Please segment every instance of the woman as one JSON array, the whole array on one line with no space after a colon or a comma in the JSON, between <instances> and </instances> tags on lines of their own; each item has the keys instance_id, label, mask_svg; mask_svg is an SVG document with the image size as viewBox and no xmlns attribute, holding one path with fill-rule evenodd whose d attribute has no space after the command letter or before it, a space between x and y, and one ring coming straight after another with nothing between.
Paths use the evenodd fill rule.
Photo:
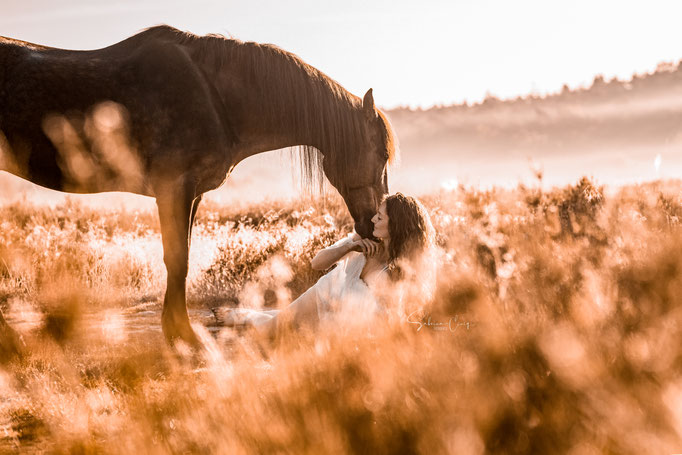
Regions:
<instances>
[{"instance_id":1,"label":"woman","mask_svg":"<svg viewBox=\"0 0 682 455\"><path fill-rule=\"evenodd\" d=\"M376 291L387 284L387 280L398 280L404 273L400 265L415 259L432 244L434 235L429 215L421 203L414 198L398 193L385 197L372 220L374 224L373 236L380 242L362 238L354 232L343 239L317 253L310 264L314 270L326 270L336 263L335 268L319 279L317 283L282 310L259 311L248 309L229 309L222 318L224 325L230 326L242 324L256 328L258 332L270 338L274 337L278 329L291 325L298 328L305 325L316 326L319 322L343 312L350 315L356 320L359 315L370 317L385 310L385 304L380 303Z\"/></svg>"}]
</instances>

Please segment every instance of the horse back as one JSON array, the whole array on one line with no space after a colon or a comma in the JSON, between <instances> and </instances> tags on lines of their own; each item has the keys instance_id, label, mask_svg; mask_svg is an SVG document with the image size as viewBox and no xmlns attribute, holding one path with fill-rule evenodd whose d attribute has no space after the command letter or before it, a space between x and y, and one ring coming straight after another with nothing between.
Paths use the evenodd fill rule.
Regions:
<instances>
[{"instance_id":1,"label":"horse back","mask_svg":"<svg viewBox=\"0 0 682 455\"><path fill-rule=\"evenodd\" d=\"M36 46L14 40L0 40L0 126L19 162L23 163L24 177L49 188L66 191L66 182L74 178L66 172L63 157L46 130L46 118L60 116L70 121L90 160L98 158L87 132L87 119L100 104L112 102L123 109L128 126L127 133L144 176L154 172L155 168L175 168L182 172L194 164L207 161L224 161L225 148L236 142L236 137L217 110L214 89L180 47L166 40L136 36L110 47L91 51L73 51ZM78 192L117 191L131 191L149 194L146 188L117 188L115 183L113 188L83 188ZM94 179L100 182L109 179Z\"/></svg>"}]
</instances>

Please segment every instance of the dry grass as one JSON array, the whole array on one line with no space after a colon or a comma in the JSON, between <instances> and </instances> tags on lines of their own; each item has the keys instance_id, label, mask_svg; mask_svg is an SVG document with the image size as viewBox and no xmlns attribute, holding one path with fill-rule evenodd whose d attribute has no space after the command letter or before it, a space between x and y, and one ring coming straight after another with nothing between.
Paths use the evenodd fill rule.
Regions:
<instances>
[{"instance_id":1,"label":"dry grass","mask_svg":"<svg viewBox=\"0 0 682 455\"><path fill-rule=\"evenodd\" d=\"M673 453L682 448L682 308L677 304L682 292L682 209L678 184L661 182L624 188L608 196L586 179L573 186L548 192L532 188L485 192L463 188L422 198L432 215L441 252L434 298L426 298L420 287L403 289L404 305L393 308L390 317L367 324L329 323L316 332L285 335L273 349L226 329L209 332L196 325L207 348L199 357L172 354L163 342L158 319L165 277L157 219L153 213L96 211L71 203L52 209L13 205L0 208L0 301L3 311L27 343L25 358L6 362L0 371L0 441L3 450L97 453L564 453ZM283 305L320 277L308 264L315 252L349 230L351 221L339 200L328 203L263 204L237 212L207 204L200 210L193 238L188 299L196 323L209 306L237 303L255 307Z\"/></svg>"}]
</instances>

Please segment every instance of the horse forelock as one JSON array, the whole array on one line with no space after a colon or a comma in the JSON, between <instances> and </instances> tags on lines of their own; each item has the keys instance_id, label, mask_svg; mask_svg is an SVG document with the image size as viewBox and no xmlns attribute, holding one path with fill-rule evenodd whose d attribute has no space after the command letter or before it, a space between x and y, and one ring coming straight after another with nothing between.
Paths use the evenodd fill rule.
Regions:
<instances>
[{"instance_id":1,"label":"horse forelock","mask_svg":"<svg viewBox=\"0 0 682 455\"><path fill-rule=\"evenodd\" d=\"M328 169L344 179L348 176L348 169L357 162L360 154L369 152L361 99L344 89L339 83L305 62L301 58L274 45L246 42L216 34L201 36L178 30L168 26L157 26L142 32L165 40L170 40L189 47L196 58L213 71L239 71L244 79L256 89L251 91L258 97L248 108L258 110L257 114L267 122L285 129L297 137L312 137L315 143L297 146L292 149L298 153L304 186L309 189L315 187L320 188L324 179L321 151ZM384 116L388 137L393 138L392 129ZM292 116L292 106L296 106Z\"/></svg>"}]
</instances>

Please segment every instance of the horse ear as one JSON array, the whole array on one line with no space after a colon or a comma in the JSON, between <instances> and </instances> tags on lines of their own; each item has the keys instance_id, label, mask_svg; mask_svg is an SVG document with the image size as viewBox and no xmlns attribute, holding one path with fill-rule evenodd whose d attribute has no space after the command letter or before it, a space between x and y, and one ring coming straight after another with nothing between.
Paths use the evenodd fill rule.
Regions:
<instances>
[{"instance_id":1,"label":"horse ear","mask_svg":"<svg viewBox=\"0 0 682 455\"><path fill-rule=\"evenodd\" d=\"M372 92L374 91L371 87L364 96L363 101L363 109L368 119L372 120L376 118L377 114L375 110L374 101Z\"/></svg>"}]
</instances>

